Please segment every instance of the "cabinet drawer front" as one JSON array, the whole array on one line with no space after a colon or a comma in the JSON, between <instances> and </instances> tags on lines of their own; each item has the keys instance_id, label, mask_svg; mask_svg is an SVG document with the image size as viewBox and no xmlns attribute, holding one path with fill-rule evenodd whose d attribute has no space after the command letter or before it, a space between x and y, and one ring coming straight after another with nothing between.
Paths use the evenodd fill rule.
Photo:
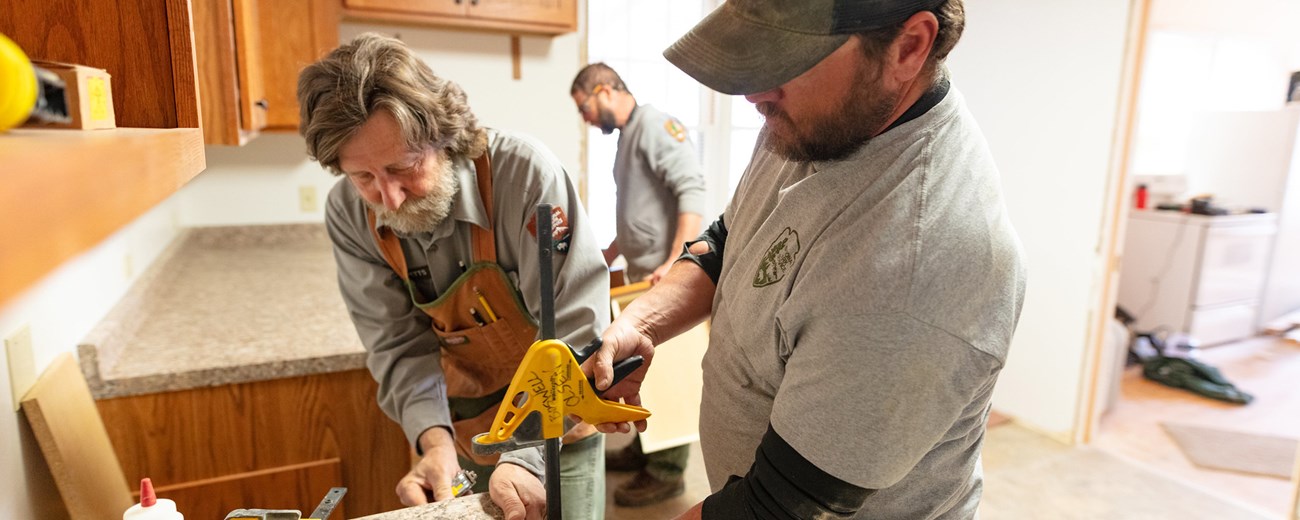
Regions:
<instances>
[{"instance_id":1,"label":"cabinet drawer front","mask_svg":"<svg viewBox=\"0 0 1300 520\"><path fill-rule=\"evenodd\" d=\"M1193 338L1199 341L1203 345L1211 345L1249 337L1254 335L1256 331L1255 324L1258 307L1254 304L1244 304L1208 309L1200 309L1192 311L1188 333Z\"/></svg>"},{"instance_id":2,"label":"cabinet drawer front","mask_svg":"<svg viewBox=\"0 0 1300 520\"><path fill-rule=\"evenodd\" d=\"M1257 300L1260 296L1266 274L1273 231L1271 225L1242 227L1212 228L1206 232L1201 258L1200 275L1195 297L1195 305L1202 306Z\"/></svg>"},{"instance_id":3,"label":"cabinet drawer front","mask_svg":"<svg viewBox=\"0 0 1300 520\"><path fill-rule=\"evenodd\" d=\"M332 487L343 485L340 459L335 458L326 460L213 479L178 484L157 489L158 496L172 499L187 518L204 519L221 519L235 509L295 509L306 513L311 512Z\"/></svg>"}]
</instances>

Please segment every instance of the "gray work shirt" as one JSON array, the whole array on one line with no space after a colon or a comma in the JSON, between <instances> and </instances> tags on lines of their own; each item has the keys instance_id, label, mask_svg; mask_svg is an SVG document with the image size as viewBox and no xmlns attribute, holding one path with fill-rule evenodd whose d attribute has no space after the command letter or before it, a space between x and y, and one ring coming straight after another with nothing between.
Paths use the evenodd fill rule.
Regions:
<instances>
[{"instance_id":1,"label":"gray work shirt","mask_svg":"<svg viewBox=\"0 0 1300 520\"><path fill-rule=\"evenodd\" d=\"M414 306L405 287L380 254L367 223L366 206L349 180L339 181L329 194L326 221L337 263L340 290L359 335L368 352L367 365L379 385L378 400L383 411L400 424L413 446L422 431L435 426L451 427L443 373L440 366L440 342L430 327L430 317ZM570 224L569 250L562 252L558 246L553 254L556 331L562 340L576 346L585 345L607 327L609 320L608 273L580 200L559 160L539 142L501 132L489 131L489 151L493 175L493 218L498 264L515 281L527 308L536 319L540 314L540 285L536 237L527 229L538 203L548 202L563 210ZM433 230L401 237L410 275L427 302L437 298L462 272L457 262L472 263L471 228L488 224L471 159L458 157L453 164L459 187L449 217Z\"/></svg>"},{"instance_id":2,"label":"gray work shirt","mask_svg":"<svg viewBox=\"0 0 1300 520\"><path fill-rule=\"evenodd\" d=\"M616 210L616 244L627 263L627 274L634 282L643 279L678 253L683 244L674 244L678 213L704 214L705 185L699 161L686 135L685 127L675 119L649 105L640 105L634 109L620 134L614 165L614 180L617 187Z\"/></svg>"},{"instance_id":3,"label":"gray work shirt","mask_svg":"<svg viewBox=\"0 0 1300 520\"><path fill-rule=\"evenodd\" d=\"M875 491L855 518L892 519L969 518L975 515L982 487L979 457L994 384L1005 360L1024 297L1025 272L1021 246L1004 209L996 167L976 124L955 88L930 111L877 137L844 161L793 163L763 149L764 135L724 217L729 232L715 300L710 343L703 362L704 384L700 424L701 444L712 488L718 491L731 475L745 476L768 424L801 455L832 476Z\"/></svg>"}]
</instances>

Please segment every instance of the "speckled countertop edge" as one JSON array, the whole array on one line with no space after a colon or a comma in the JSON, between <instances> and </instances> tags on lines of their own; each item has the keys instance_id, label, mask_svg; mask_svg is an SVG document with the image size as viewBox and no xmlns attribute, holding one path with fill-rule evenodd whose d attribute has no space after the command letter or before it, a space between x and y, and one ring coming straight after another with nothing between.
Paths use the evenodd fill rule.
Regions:
<instances>
[{"instance_id":1,"label":"speckled countertop edge","mask_svg":"<svg viewBox=\"0 0 1300 520\"><path fill-rule=\"evenodd\" d=\"M95 399L102 399L343 371L364 368L365 351L351 326L337 290L332 256L323 224L290 224L286 225L197 228L184 229L77 348L81 367ZM289 290L262 287L288 283Z\"/></svg>"},{"instance_id":2,"label":"speckled countertop edge","mask_svg":"<svg viewBox=\"0 0 1300 520\"><path fill-rule=\"evenodd\" d=\"M498 506L492 502L488 494L482 493L453 499L448 501L407 508L358 518L353 520L498 520L504 518L504 514Z\"/></svg>"}]
</instances>

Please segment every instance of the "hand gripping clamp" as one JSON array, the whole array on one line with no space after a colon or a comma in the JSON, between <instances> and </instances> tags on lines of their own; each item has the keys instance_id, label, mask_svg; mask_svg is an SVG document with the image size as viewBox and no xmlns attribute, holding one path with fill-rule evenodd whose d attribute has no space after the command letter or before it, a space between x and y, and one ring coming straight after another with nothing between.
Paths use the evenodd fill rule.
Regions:
<instances>
[{"instance_id":1,"label":"hand gripping clamp","mask_svg":"<svg viewBox=\"0 0 1300 520\"><path fill-rule=\"evenodd\" d=\"M542 444L545 440L561 438L574 424L566 418L571 414L589 423L630 422L647 419L651 413L644 408L601 399L592 380L587 379L580 368L579 356L584 361L601 347L598 338L580 352L576 352L564 342L556 340L541 340L534 343L527 352L515 374L489 431L473 437L473 450L480 454L498 453ZM615 364L612 385L640 367L644 360L639 356L632 356Z\"/></svg>"}]
</instances>

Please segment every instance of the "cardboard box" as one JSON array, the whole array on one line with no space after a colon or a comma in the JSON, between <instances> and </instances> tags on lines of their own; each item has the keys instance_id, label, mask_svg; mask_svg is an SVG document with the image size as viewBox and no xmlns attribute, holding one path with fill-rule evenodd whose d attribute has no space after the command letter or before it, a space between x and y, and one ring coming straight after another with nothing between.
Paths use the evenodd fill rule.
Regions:
<instances>
[{"instance_id":1,"label":"cardboard box","mask_svg":"<svg viewBox=\"0 0 1300 520\"><path fill-rule=\"evenodd\" d=\"M33 64L54 73L64 81L70 122L49 124L31 123L24 126L35 126L45 128L102 129L116 128L111 85L111 77L105 70L86 66L56 62L33 60Z\"/></svg>"}]
</instances>

